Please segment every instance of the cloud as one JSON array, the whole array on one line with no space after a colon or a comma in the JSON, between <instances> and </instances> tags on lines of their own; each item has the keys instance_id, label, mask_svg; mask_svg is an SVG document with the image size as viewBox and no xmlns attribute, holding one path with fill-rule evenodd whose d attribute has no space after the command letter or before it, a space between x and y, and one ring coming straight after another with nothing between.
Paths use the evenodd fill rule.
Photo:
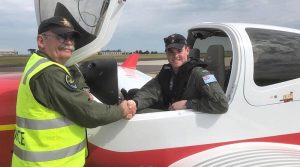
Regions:
<instances>
[{"instance_id":1,"label":"cloud","mask_svg":"<svg viewBox=\"0 0 300 167\"><path fill-rule=\"evenodd\" d=\"M167 35L176 32L181 33L186 35L188 29L200 22L240 22L249 23L270 24L295 28L300 28L300 13L298 8L300 5L300 0L291 0L287 1L277 0L254 0L250 1L230 0L168 0L164 1L158 0L147 1L143 0L131 0L126 2L124 12L117 30L107 48L117 47L118 48L127 48L132 50L139 49L151 50L156 48L161 51L165 48L163 48L162 38ZM120 42L125 39L131 39L130 42ZM153 43L149 42L150 39Z\"/></svg>"},{"instance_id":2,"label":"cloud","mask_svg":"<svg viewBox=\"0 0 300 167\"><path fill-rule=\"evenodd\" d=\"M22 53L27 53L27 49L30 48L35 47L34 41L35 37L36 27L36 19L34 9L34 5L32 0L28 1L20 0L2 0L0 8L0 34L1 38L0 43L0 49L15 49Z\"/></svg>"},{"instance_id":3,"label":"cloud","mask_svg":"<svg viewBox=\"0 0 300 167\"><path fill-rule=\"evenodd\" d=\"M169 34L177 32L186 35L189 28L196 25L200 22L238 22L253 23L268 24L291 27L300 29L300 14L299 10L300 0L291 0L287 1L277 0L253 0L249 1L233 0L141 0L128 0L125 4L123 12L116 31L110 43L103 49L120 49L130 51L138 49L164 51L162 39ZM0 34L1 38L0 43L0 48L15 48L27 53L27 49L35 47L35 37L37 28L33 0L2 0L0 8Z\"/></svg>"},{"instance_id":4,"label":"cloud","mask_svg":"<svg viewBox=\"0 0 300 167\"><path fill-rule=\"evenodd\" d=\"M5 11L10 13L14 13L19 10L24 11L22 12L26 11L25 12L27 11L30 12L34 11L34 4L33 0L28 1L20 0L1 0L1 4L0 9L1 12Z\"/></svg>"}]
</instances>

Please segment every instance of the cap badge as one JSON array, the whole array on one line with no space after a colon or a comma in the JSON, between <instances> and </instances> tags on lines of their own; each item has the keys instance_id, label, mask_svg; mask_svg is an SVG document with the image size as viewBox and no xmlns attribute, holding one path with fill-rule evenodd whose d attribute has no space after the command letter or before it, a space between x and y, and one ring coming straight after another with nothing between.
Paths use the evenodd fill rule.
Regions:
<instances>
[{"instance_id":1,"label":"cap badge","mask_svg":"<svg viewBox=\"0 0 300 167\"><path fill-rule=\"evenodd\" d=\"M69 27L71 27L71 23L65 18L63 18L63 20L61 22L64 26Z\"/></svg>"}]
</instances>

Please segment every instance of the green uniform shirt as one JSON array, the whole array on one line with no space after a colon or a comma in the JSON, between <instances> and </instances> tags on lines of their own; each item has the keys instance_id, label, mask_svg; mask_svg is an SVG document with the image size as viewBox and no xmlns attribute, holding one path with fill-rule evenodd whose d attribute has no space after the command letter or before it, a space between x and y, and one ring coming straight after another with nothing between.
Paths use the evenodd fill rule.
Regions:
<instances>
[{"instance_id":1,"label":"green uniform shirt","mask_svg":"<svg viewBox=\"0 0 300 167\"><path fill-rule=\"evenodd\" d=\"M190 105L186 107L190 107L194 110L204 112L206 113L219 114L227 112L228 108L228 102L224 93L217 81L205 83L205 76L211 76L210 72L200 67L195 67L190 74L188 82L180 100L188 100L187 104ZM142 87L136 94L133 98L137 103L138 110L142 110L149 107L154 106L157 104L163 104L163 96L160 83L157 76L151 80Z\"/></svg>"},{"instance_id":2,"label":"green uniform shirt","mask_svg":"<svg viewBox=\"0 0 300 167\"><path fill-rule=\"evenodd\" d=\"M34 98L40 103L46 107L54 110L58 112L66 117L75 123L83 127L92 128L114 122L123 118L123 112L121 107L116 105L108 105L99 103L89 99L89 94L85 89L87 88L82 75L79 71L75 71L70 70L70 72L73 76L74 82L72 80L64 70L57 66L53 65L43 70L37 74L31 79L30 83L30 87L32 91Z\"/></svg>"}]
</instances>

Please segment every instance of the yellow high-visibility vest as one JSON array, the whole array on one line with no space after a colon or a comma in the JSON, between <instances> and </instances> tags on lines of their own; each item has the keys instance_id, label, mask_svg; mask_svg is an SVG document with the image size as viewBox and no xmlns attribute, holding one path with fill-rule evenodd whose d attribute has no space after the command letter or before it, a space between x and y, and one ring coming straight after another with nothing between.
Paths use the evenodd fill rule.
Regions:
<instances>
[{"instance_id":1,"label":"yellow high-visibility vest","mask_svg":"<svg viewBox=\"0 0 300 167\"><path fill-rule=\"evenodd\" d=\"M16 128L14 138L14 151L12 161L12 166L17 167L29 166L31 167L35 166L52 167L71 167L84 166L86 151L86 129L77 125L59 113L44 106L37 102L32 94L29 83L31 78L36 74L45 68L51 65L56 65L62 68L70 75L68 69L64 66L49 60L34 53L29 60L25 68L20 84L17 98L16 117Z\"/></svg>"}]
</instances>

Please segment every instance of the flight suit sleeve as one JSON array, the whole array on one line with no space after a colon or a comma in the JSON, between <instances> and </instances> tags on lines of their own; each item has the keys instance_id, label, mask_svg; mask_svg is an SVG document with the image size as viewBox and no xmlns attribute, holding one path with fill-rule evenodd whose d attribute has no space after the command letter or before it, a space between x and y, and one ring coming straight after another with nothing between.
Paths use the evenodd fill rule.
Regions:
<instances>
[{"instance_id":1,"label":"flight suit sleeve","mask_svg":"<svg viewBox=\"0 0 300 167\"><path fill-rule=\"evenodd\" d=\"M137 104L137 110L141 110L149 107L154 105L155 104L160 101L161 97L161 89L157 76L149 81L139 90L137 92L134 96L133 99Z\"/></svg>"},{"instance_id":2,"label":"flight suit sleeve","mask_svg":"<svg viewBox=\"0 0 300 167\"><path fill-rule=\"evenodd\" d=\"M207 113L217 114L221 114L227 112L228 108L228 102L223 90L222 89L215 78L215 76L208 71L201 68L194 68L196 69L192 71L191 78L193 78L194 85L197 91L201 94L201 98L197 99L192 99L187 102L190 107L195 110Z\"/></svg>"},{"instance_id":3,"label":"flight suit sleeve","mask_svg":"<svg viewBox=\"0 0 300 167\"><path fill-rule=\"evenodd\" d=\"M76 65L73 65L69 67L68 68L69 71L74 80L74 81L78 88L82 90L89 91L90 89L87 84L86 85L85 78L84 79L83 75L80 70L78 64L74 64Z\"/></svg>"},{"instance_id":4,"label":"flight suit sleeve","mask_svg":"<svg viewBox=\"0 0 300 167\"><path fill-rule=\"evenodd\" d=\"M39 73L31 79L30 84L31 89L35 98L38 102L46 107L58 112L66 117L75 123L83 127L92 128L114 122L123 118L123 112L121 107L116 105L108 105L96 102L94 100L90 100L89 93L81 88L86 86L81 81L77 82L70 81L70 76L62 69L55 65L51 65L53 66L48 67Z\"/></svg>"}]
</instances>

